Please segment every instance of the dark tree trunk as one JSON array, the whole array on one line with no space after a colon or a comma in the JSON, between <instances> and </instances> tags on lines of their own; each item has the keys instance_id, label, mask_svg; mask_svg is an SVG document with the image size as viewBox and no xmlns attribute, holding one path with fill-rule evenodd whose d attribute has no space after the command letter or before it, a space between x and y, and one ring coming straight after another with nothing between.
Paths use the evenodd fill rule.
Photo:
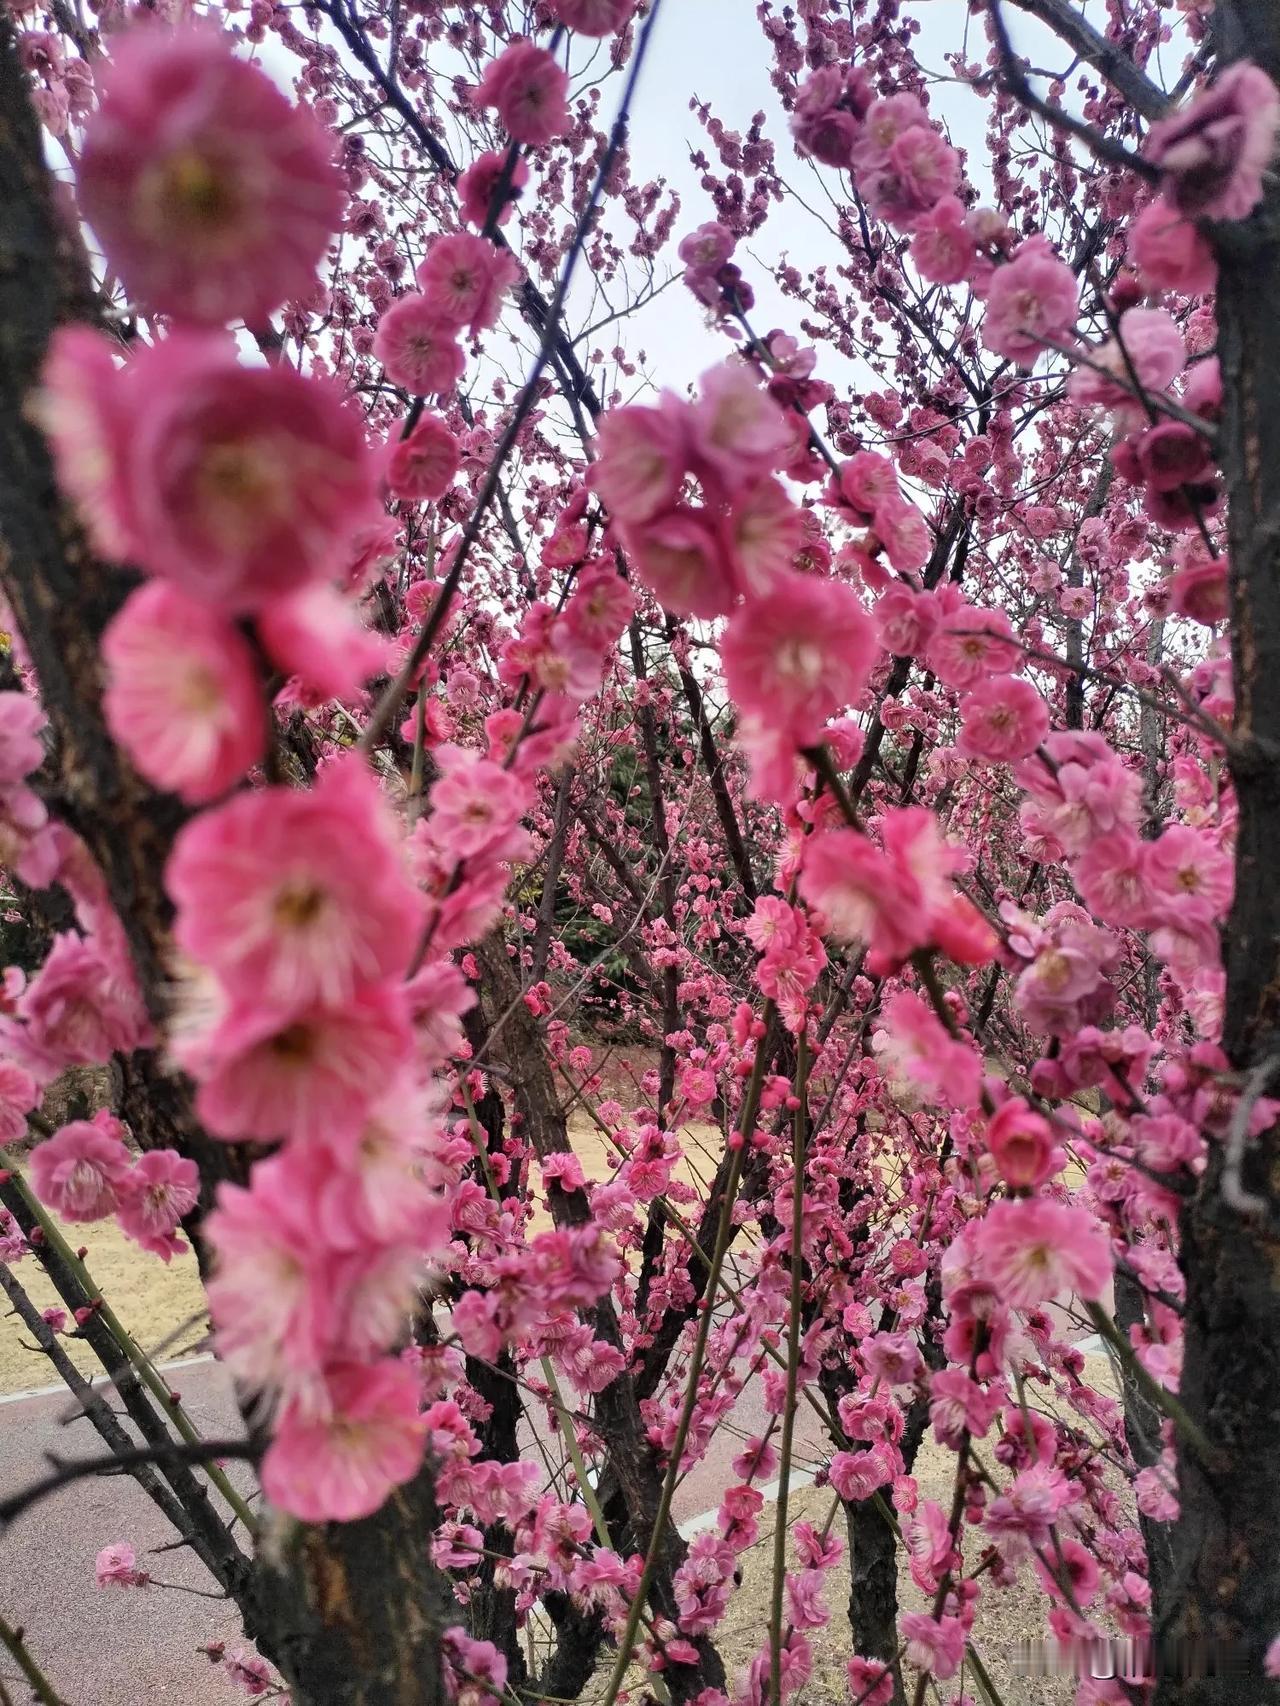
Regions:
<instances>
[{"instance_id":1,"label":"dark tree trunk","mask_svg":"<svg viewBox=\"0 0 1280 1706\"><path fill-rule=\"evenodd\" d=\"M1280 1626L1280 1130L1274 1127L1249 1145L1243 1171L1244 1188L1262 1199L1259 1212L1248 1212L1233 1203L1223 1146L1215 1144L1208 1169L1181 1219L1182 1263L1187 1282L1185 1363L1181 1399L1210 1444L1207 1464L1184 1443L1180 1451L1181 1514L1174 1527L1172 1570L1155 1603L1163 1672L1156 1691L1157 1706L1280 1706L1280 1682L1264 1680L1260 1658ZM1280 186L1271 177L1264 205L1246 224L1219 230L1219 345L1225 389L1222 454L1229 495L1233 659L1236 703L1232 772L1239 804L1235 900L1225 940L1228 997L1223 1044L1235 1067L1250 1072L1280 1051L1280 886L1275 873L1280 834L1280 411ZM1272 0L1220 0L1215 20L1222 57L1248 56L1280 80L1280 12ZM1228 1674L1191 1676L1179 1673L1215 1668ZM1197 1662L1197 1643L1218 1664Z\"/></svg>"},{"instance_id":2,"label":"dark tree trunk","mask_svg":"<svg viewBox=\"0 0 1280 1706\"><path fill-rule=\"evenodd\" d=\"M1162 1445L1160 1430L1163 1418L1127 1368L1123 1367L1120 1373L1126 1440L1135 1465L1140 1470L1153 1466L1161 1457ZM1156 1603L1160 1603L1167 1589L1172 1563L1172 1533L1168 1523L1154 1521L1139 1511L1138 1520L1146 1548L1149 1578ZM1128 1271L1118 1268L1114 1281L1115 1321L1127 1339L1130 1326L1145 1323L1145 1298L1141 1287Z\"/></svg>"}]
</instances>

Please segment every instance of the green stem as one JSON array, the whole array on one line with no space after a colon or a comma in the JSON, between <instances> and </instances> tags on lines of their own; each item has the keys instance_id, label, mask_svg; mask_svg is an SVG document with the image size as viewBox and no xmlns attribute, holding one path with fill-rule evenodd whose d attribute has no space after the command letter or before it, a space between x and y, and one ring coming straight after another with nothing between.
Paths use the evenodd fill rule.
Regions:
<instances>
[{"instance_id":1,"label":"green stem","mask_svg":"<svg viewBox=\"0 0 1280 1706\"><path fill-rule=\"evenodd\" d=\"M976 1647L969 1643L967 1647L967 1654L980 1688L990 1706L1005 1706L1002 1698L983 1662Z\"/></svg>"},{"instance_id":2,"label":"green stem","mask_svg":"<svg viewBox=\"0 0 1280 1706\"><path fill-rule=\"evenodd\" d=\"M800 1352L803 1266L803 1217L805 1173L807 1049L803 1031L798 1040L795 1091L798 1101L793 1126L793 1196L790 1256L790 1287L786 1376L780 1454L780 1480L775 1512L772 1595L770 1626L771 1680L769 1697L775 1706L782 1706L783 1603L786 1566L787 1518Z\"/></svg>"},{"instance_id":3,"label":"green stem","mask_svg":"<svg viewBox=\"0 0 1280 1706\"><path fill-rule=\"evenodd\" d=\"M1100 1335L1112 1348L1133 1380L1155 1408L1171 1417L1179 1434L1194 1450L1204 1465L1211 1468L1214 1462L1214 1452L1208 1440L1177 1397L1155 1380L1141 1363L1130 1344L1104 1309L1096 1302L1085 1302L1085 1309Z\"/></svg>"},{"instance_id":4,"label":"green stem","mask_svg":"<svg viewBox=\"0 0 1280 1706\"><path fill-rule=\"evenodd\" d=\"M102 1321L119 1345L123 1359L130 1364L161 1406L161 1413L171 1419L176 1431L188 1445L199 1446L202 1437L151 1360L135 1341L103 1297L82 1260L21 1177L15 1173L14 1181L47 1241L75 1276ZM222 1469L210 1462L199 1465L250 1534L256 1533L257 1523L253 1512L242 1495L238 1493Z\"/></svg>"},{"instance_id":5,"label":"green stem","mask_svg":"<svg viewBox=\"0 0 1280 1706\"><path fill-rule=\"evenodd\" d=\"M591 1515L599 1543L606 1549L612 1549L612 1542L605 1517L594 1488L589 1479L585 1462L571 1417L565 1406L554 1369L549 1357L544 1355L541 1359L541 1366L550 1391L564 1443L573 1463L575 1475L585 1503Z\"/></svg>"}]
</instances>

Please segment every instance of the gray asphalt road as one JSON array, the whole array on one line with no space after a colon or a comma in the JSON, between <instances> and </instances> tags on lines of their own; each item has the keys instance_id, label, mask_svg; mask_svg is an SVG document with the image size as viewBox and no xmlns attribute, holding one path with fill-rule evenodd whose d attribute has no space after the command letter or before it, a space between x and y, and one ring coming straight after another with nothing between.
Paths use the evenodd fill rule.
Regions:
<instances>
[{"instance_id":1,"label":"gray asphalt road","mask_svg":"<svg viewBox=\"0 0 1280 1706\"><path fill-rule=\"evenodd\" d=\"M0 1614L26 1631L30 1647L66 1706L138 1706L179 1701L185 1706L233 1706L246 1698L198 1648L219 1638L233 1647L244 1642L235 1606L179 1591L98 1589L93 1564L102 1546L127 1539L157 1579L188 1589L217 1590L201 1564L184 1549L148 1559L146 1552L173 1539L164 1519L130 1476L85 1479L63 1490L20 1519L0 1542ZM64 1457L101 1455L101 1443L83 1418L69 1427L64 1420L74 1402L62 1391L0 1402L0 1493L9 1494L42 1476L50 1450ZM684 1478L676 1494L675 1519L683 1525L713 1507L734 1478L730 1466L740 1435L762 1431L765 1423L758 1382L751 1382L701 1462ZM182 1367L170 1375L193 1419L210 1438L240 1431L228 1379L215 1362ZM796 1465L807 1463L816 1430L802 1409L797 1436ZM0 1650L0 1673L16 1702L28 1698L15 1667Z\"/></svg>"},{"instance_id":2,"label":"gray asphalt road","mask_svg":"<svg viewBox=\"0 0 1280 1706\"><path fill-rule=\"evenodd\" d=\"M126 1539L157 1578L191 1590L218 1591L206 1569L185 1549L147 1560L145 1552L174 1538L169 1525L131 1477L88 1478L62 1490L19 1519L0 1543L0 1610L8 1621L25 1629L30 1648L66 1706L139 1706L145 1702L181 1702L185 1706L232 1706L246 1697L197 1648L215 1638L243 1645L238 1615L232 1605L179 1591L98 1589L93 1564L101 1547ZM102 1447L90 1424L82 1419L68 1427L63 1420L74 1401L65 1392L0 1403L0 1489L9 1494L46 1473L45 1452L67 1457L101 1455ZM171 1377L194 1421L211 1436L239 1430L226 1376L215 1363L178 1369ZM0 1649L0 1673L16 1702L29 1697L12 1661Z\"/></svg>"}]
</instances>

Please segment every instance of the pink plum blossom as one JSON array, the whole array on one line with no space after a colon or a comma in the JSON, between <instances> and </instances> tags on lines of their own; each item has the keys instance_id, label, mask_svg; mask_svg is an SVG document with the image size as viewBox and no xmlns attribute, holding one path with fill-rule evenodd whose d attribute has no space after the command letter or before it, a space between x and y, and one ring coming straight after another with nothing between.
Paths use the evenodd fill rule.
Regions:
<instances>
[{"instance_id":1,"label":"pink plum blossom","mask_svg":"<svg viewBox=\"0 0 1280 1706\"><path fill-rule=\"evenodd\" d=\"M174 938L193 959L213 969L231 994L275 1011L298 1008L317 998L338 1005L361 984L403 973L413 949L413 923L421 910L402 860L396 825L374 777L354 755L328 763L309 792L281 787L247 792L188 824L177 838L166 873L167 888L178 909Z\"/></svg>"},{"instance_id":2,"label":"pink plum blossom","mask_svg":"<svg viewBox=\"0 0 1280 1706\"><path fill-rule=\"evenodd\" d=\"M686 506L678 506L643 523L623 529L623 537L640 579L650 588L664 607L677 613L709 618L726 613L732 606L738 587L728 539L718 518L709 511Z\"/></svg>"},{"instance_id":3,"label":"pink plum blossom","mask_svg":"<svg viewBox=\"0 0 1280 1706\"><path fill-rule=\"evenodd\" d=\"M266 707L252 651L243 634L222 614L176 587L157 580L134 591L102 636L102 651L107 670L104 710L110 730L145 778L193 803L204 803L224 793L263 757L266 737Z\"/></svg>"},{"instance_id":4,"label":"pink plum blossom","mask_svg":"<svg viewBox=\"0 0 1280 1706\"><path fill-rule=\"evenodd\" d=\"M567 101L568 77L550 53L529 40L517 39L510 42L501 55L489 60L475 95L477 105L495 107L499 118L513 139L533 147L543 147L565 132L571 123Z\"/></svg>"},{"instance_id":5,"label":"pink plum blossom","mask_svg":"<svg viewBox=\"0 0 1280 1706\"><path fill-rule=\"evenodd\" d=\"M327 1404L318 1415L293 1402L284 1407L261 1468L264 1495L280 1509L305 1522L353 1521L376 1512L391 1490L413 1478L421 1463L426 1431L419 1412L418 1383L411 1370L398 1361L388 1360L366 1365L337 1365L325 1377Z\"/></svg>"},{"instance_id":6,"label":"pink plum blossom","mask_svg":"<svg viewBox=\"0 0 1280 1706\"><path fill-rule=\"evenodd\" d=\"M426 294L411 291L393 301L380 318L373 342L373 354L383 363L388 379L416 396L431 396L450 392L464 373L465 356L457 340L456 329Z\"/></svg>"},{"instance_id":7,"label":"pink plum blossom","mask_svg":"<svg viewBox=\"0 0 1280 1706\"><path fill-rule=\"evenodd\" d=\"M1042 240L1025 241L1011 261L995 269L988 292L982 334L987 347L1025 367L1033 366L1037 356L1054 343L1066 341L1073 331L1079 307L1079 286L1069 267Z\"/></svg>"},{"instance_id":8,"label":"pink plum blossom","mask_svg":"<svg viewBox=\"0 0 1280 1706\"><path fill-rule=\"evenodd\" d=\"M175 1251L175 1234L181 1220L195 1208L200 1192L199 1174L194 1162L169 1149L151 1150L140 1156L126 1179L117 1214L118 1223L127 1236L167 1262Z\"/></svg>"},{"instance_id":9,"label":"pink plum blossom","mask_svg":"<svg viewBox=\"0 0 1280 1706\"><path fill-rule=\"evenodd\" d=\"M407 436L398 440L389 459L387 475L389 488L396 498L411 503L439 500L448 489L460 467L461 453L457 439L440 417L426 413Z\"/></svg>"},{"instance_id":10,"label":"pink plum blossom","mask_svg":"<svg viewBox=\"0 0 1280 1706\"><path fill-rule=\"evenodd\" d=\"M514 210L514 202L529 181L529 167L523 159L517 158L509 172L507 152L494 150L480 154L457 180L460 215L465 222L478 228L484 227L493 215L493 200L504 180L508 186L501 209L497 210L495 224L500 227L508 222Z\"/></svg>"},{"instance_id":11,"label":"pink plum blossom","mask_svg":"<svg viewBox=\"0 0 1280 1706\"><path fill-rule=\"evenodd\" d=\"M671 507L677 496L689 455L688 428L683 410L668 406L657 408L631 406L608 411L599 424L596 444L597 456L591 471L592 484L615 519L623 523L645 523Z\"/></svg>"},{"instance_id":12,"label":"pink plum blossom","mask_svg":"<svg viewBox=\"0 0 1280 1706\"><path fill-rule=\"evenodd\" d=\"M256 1003L233 1007L207 1032L185 1035L175 1042L175 1055L199 1081L196 1109L211 1132L230 1141L243 1138L333 1140L358 1133L383 1087L406 1065L412 1044L402 992L382 984L361 987L339 1006L313 1002L276 1010ZM305 950L299 945L295 963L305 965Z\"/></svg>"},{"instance_id":13,"label":"pink plum blossom","mask_svg":"<svg viewBox=\"0 0 1280 1706\"><path fill-rule=\"evenodd\" d=\"M853 590L842 584L792 572L779 577L769 592L747 604L728 624L722 644L722 661L729 691L744 712L763 714L789 734L798 747L819 739L823 723L858 697L877 653L875 627Z\"/></svg>"},{"instance_id":14,"label":"pink plum blossom","mask_svg":"<svg viewBox=\"0 0 1280 1706\"><path fill-rule=\"evenodd\" d=\"M977 1245L985 1273L1011 1308L1034 1308L1071 1290L1087 1301L1099 1300L1111 1279L1112 1265L1109 1239L1087 1209L1041 1198L994 1202L978 1228Z\"/></svg>"},{"instance_id":15,"label":"pink plum blossom","mask_svg":"<svg viewBox=\"0 0 1280 1706\"><path fill-rule=\"evenodd\" d=\"M1247 61L1239 61L1223 71L1211 85L1194 96L1186 108L1151 125L1144 153L1162 171L1164 197L1184 216L1236 220L1247 217L1263 196L1263 174L1275 154L1280 122L1280 93L1264 71Z\"/></svg>"},{"instance_id":16,"label":"pink plum blossom","mask_svg":"<svg viewBox=\"0 0 1280 1706\"><path fill-rule=\"evenodd\" d=\"M196 597L234 613L255 609L268 599L339 571L357 527L368 521L376 496L374 464L358 414L344 405L335 386L285 365L241 366L232 340L217 334L171 334L98 382L101 409L95 440L110 472L89 512L89 520L106 510L110 522L99 543ZM87 485L79 466L85 427L64 433L77 365L98 360L81 333L55 339L45 375L46 392L71 378L70 396L48 415L58 468L72 495L82 497Z\"/></svg>"},{"instance_id":17,"label":"pink plum blossom","mask_svg":"<svg viewBox=\"0 0 1280 1706\"><path fill-rule=\"evenodd\" d=\"M301 693L316 701L336 699L346 702L356 700L369 678L388 669L390 654L387 639L362 624L354 601L328 585L315 585L273 602L255 618L256 634L269 661L293 681Z\"/></svg>"},{"instance_id":18,"label":"pink plum blossom","mask_svg":"<svg viewBox=\"0 0 1280 1706\"><path fill-rule=\"evenodd\" d=\"M95 1575L98 1587L144 1587L151 1581L148 1573L138 1567L135 1548L129 1542L117 1542L100 1549L95 1561Z\"/></svg>"},{"instance_id":19,"label":"pink plum blossom","mask_svg":"<svg viewBox=\"0 0 1280 1706\"><path fill-rule=\"evenodd\" d=\"M98 108L86 125L77 170L80 205L129 291L154 310L207 324L240 319L258 328L283 301L307 295L329 240L340 226L346 195L328 134L310 113L291 104L264 70L235 54L231 37L209 27L169 30L144 24L116 37L97 74Z\"/></svg>"},{"instance_id":20,"label":"pink plum blossom","mask_svg":"<svg viewBox=\"0 0 1280 1706\"><path fill-rule=\"evenodd\" d=\"M41 1098L39 1088L32 1074L16 1061L4 1059L0 1061L0 1147L19 1141L28 1133L28 1115Z\"/></svg>"},{"instance_id":21,"label":"pink plum blossom","mask_svg":"<svg viewBox=\"0 0 1280 1706\"><path fill-rule=\"evenodd\" d=\"M1048 707L1030 682L1020 677L1002 676L978 685L960 701L961 728L956 748L965 756L989 763L1010 762L1026 757L1033 752L1048 733L1050 724Z\"/></svg>"},{"instance_id":22,"label":"pink plum blossom","mask_svg":"<svg viewBox=\"0 0 1280 1706\"><path fill-rule=\"evenodd\" d=\"M555 16L569 28L587 36L603 37L621 30L633 11L634 0L551 0L551 8Z\"/></svg>"},{"instance_id":23,"label":"pink plum blossom","mask_svg":"<svg viewBox=\"0 0 1280 1706\"><path fill-rule=\"evenodd\" d=\"M1182 216L1161 197L1156 197L1140 212L1129 230L1128 239L1130 260L1151 290L1170 290L1189 295L1203 295L1214 288L1217 275L1216 259L1208 242L1192 220Z\"/></svg>"},{"instance_id":24,"label":"pink plum blossom","mask_svg":"<svg viewBox=\"0 0 1280 1706\"><path fill-rule=\"evenodd\" d=\"M477 334L496 325L504 297L520 276L519 265L509 251L476 234L460 233L436 237L416 273L418 285L443 324Z\"/></svg>"},{"instance_id":25,"label":"pink plum blossom","mask_svg":"<svg viewBox=\"0 0 1280 1706\"><path fill-rule=\"evenodd\" d=\"M81 1120L66 1125L31 1151L30 1165L36 1193L44 1203L66 1220L88 1222L104 1219L116 1212L128 1189L130 1155L121 1140L93 1122Z\"/></svg>"}]
</instances>

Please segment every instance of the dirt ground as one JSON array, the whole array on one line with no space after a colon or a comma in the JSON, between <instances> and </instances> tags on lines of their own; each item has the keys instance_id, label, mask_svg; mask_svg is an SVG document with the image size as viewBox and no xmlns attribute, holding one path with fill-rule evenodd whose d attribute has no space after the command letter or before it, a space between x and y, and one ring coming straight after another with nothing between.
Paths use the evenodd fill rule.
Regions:
<instances>
[{"instance_id":1,"label":"dirt ground","mask_svg":"<svg viewBox=\"0 0 1280 1706\"><path fill-rule=\"evenodd\" d=\"M206 1330L203 1295L193 1254L175 1258L168 1267L124 1238L112 1220L84 1225L59 1224L74 1247L87 1249L86 1267L108 1302L140 1345L168 1362L205 1347ZM0 1395L52 1384L57 1377L16 1319L0 1306ZM575 1111L568 1120L571 1138L589 1179L605 1179L617 1164L617 1153L586 1114ZM698 1187L713 1173L720 1148L720 1132L712 1125L691 1125L684 1133L686 1156L676 1176ZM15 1271L41 1309L60 1303L39 1262L29 1258ZM63 1341L75 1364L86 1372L99 1372L99 1366L88 1348L70 1336ZM534 1221L550 1225L544 1211L538 1211Z\"/></svg>"},{"instance_id":2,"label":"dirt ground","mask_svg":"<svg viewBox=\"0 0 1280 1706\"><path fill-rule=\"evenodd\" d=\"M87 1249L86 1265L121 1319L142 1346L167 1362L208 1347L203 1298L193 1255L176 1258L168 1267L127 1242L112 1222L63 1228L73 1245ZM1075 1686L1068 1678L1028 1678L1017 1674L1013 1656L1018 1642L1043 1635L1045 1600L1029 1568L1015 1588L983 1596L973 1636L1005 1706L1069 1706ZM759 1541L743 1556L743 1583L732 1599L723 1630L723 1648L734 1667L746 1667L759 1649L769 1622L775 1505L762 1511ZM850 1651L846 1606L849 1592L848 1568L843 1565L828 1577L829 1627L811 1633L815 1672L803 1695L808 1706L848 1701L844 1667ZM0 1313L0 1394L48 1385L53 1376L42 1355L24 1345L25 1334L13 1318ZM570 1115L571 1138L590 1179L605 1178L617 1163L617 1153L592 1121L580 1108ZM689 1183L704 1186L718 1160L722 1139L714 1125L692 1125L684 1133L686 1156L678 1175ZM934 1444L930 1435L923 1446L915 1469L922 1498L932 1498L945 1508L950 1504L954 1457ZM791 1496L788 1525L804 1518L821 1526L827 1519L833 1496L829 1491L806 1487ZM28 1259L18 1273L41 1308L58 1301L37 1262ZM904 1609L927 1609L903 1564L899 1595ZM970 1670L942 1689L942 1699L964 1690L977 1701L984 1697ZM1099 1387L1114 1390L1105 1357L1089 1356L1088 1380ZM80 1367L97 1373L91 1353L69 1338L65 1346ZM638 1100L633 1082L630 1096L619 1082L617 1096L626 1105Z\"/></svg>"},{"instance_id":3,"label":"dirt ground","mask_svg":"<svg viewBox=\"0 0 1280 1706\"><path fill-rule=\"evenodd\" d=\"M58 1223L73 1247L87 1249L86 1268L110 1305L144 1350L157 1352L163 1361L176 1360L202 1347L207 1331L204 1316L204 1296L193 1255L189 1253L166 1264L127 1241L112 1220L87 1225ZM0 1315L0 1394L55 1384L57 1377L41 1351L33 1347L25 1329L8 1313ZM61 1303L39 1262L28 1256L14 1271L41 1309ZM77 1367L86 1372L101 1373L101 1366L86 1345L65 1334L62 1342ZM158 1348L176 1334L163 1351Z\"/></svg>"},{"instance_id":4,"label":"dirt ground","mask_svg":"<svg viewBox=\"0 0 1280 1706\"><path fill-rule=\"evenodd\" d=\"M985 1591L979 1602L971 1639L1004 1706L1072 1706L1077 1683L1072 1677L1025 1675L1017 1660L1020 1644L1045 1639L1048 1602L1029 1561L1011 1588ZM743 1581L731 1599L716 1639L731 1671L731 1684L747 1669L767 1640L771 1611L776 1504L770 1503L760 1512L758 1541L739 1558ZM845 1666L852 1652L847 1612L850 1584L847 1550L843 1561L828 1574L825 1599L832 1618L825 1628L809 1632L814 1670L800 1697L804 1706L849 1706ZM921 1500L932 1500L948 1510L953 1496L956 1455L937 1445L929 1432L920 1450L914 1470ZM806 1486L790 1495L787 1529L806 1520L821 1532L837 1500L831 1490ZM929 1694L930 1701L948 1701L961 1694L981 1705L988 1700L968 1663L956 1677ZM898 1594L901 1611L929 1611L931 1607L910 1576L904 1553L900 1551ZM1105 1354L1087 1354L1085 1380L1099 1390L1114 1393L1115 1383ZM583 1698L589 1703L603 1698L610 1673L606 1665ZM627 1682L638 1700L644 1687L643 1672L635 1666ZM837 1512L832 1530L848 1546L844 1518ZM797 1569L793 1546L788 1545L788 1568ZM913 1692L914 1672L907 1668L908 1698ZM1099 1616L1100 1628L1111 1628L1108 1618Z\"/></svg>"}]
</instances>

